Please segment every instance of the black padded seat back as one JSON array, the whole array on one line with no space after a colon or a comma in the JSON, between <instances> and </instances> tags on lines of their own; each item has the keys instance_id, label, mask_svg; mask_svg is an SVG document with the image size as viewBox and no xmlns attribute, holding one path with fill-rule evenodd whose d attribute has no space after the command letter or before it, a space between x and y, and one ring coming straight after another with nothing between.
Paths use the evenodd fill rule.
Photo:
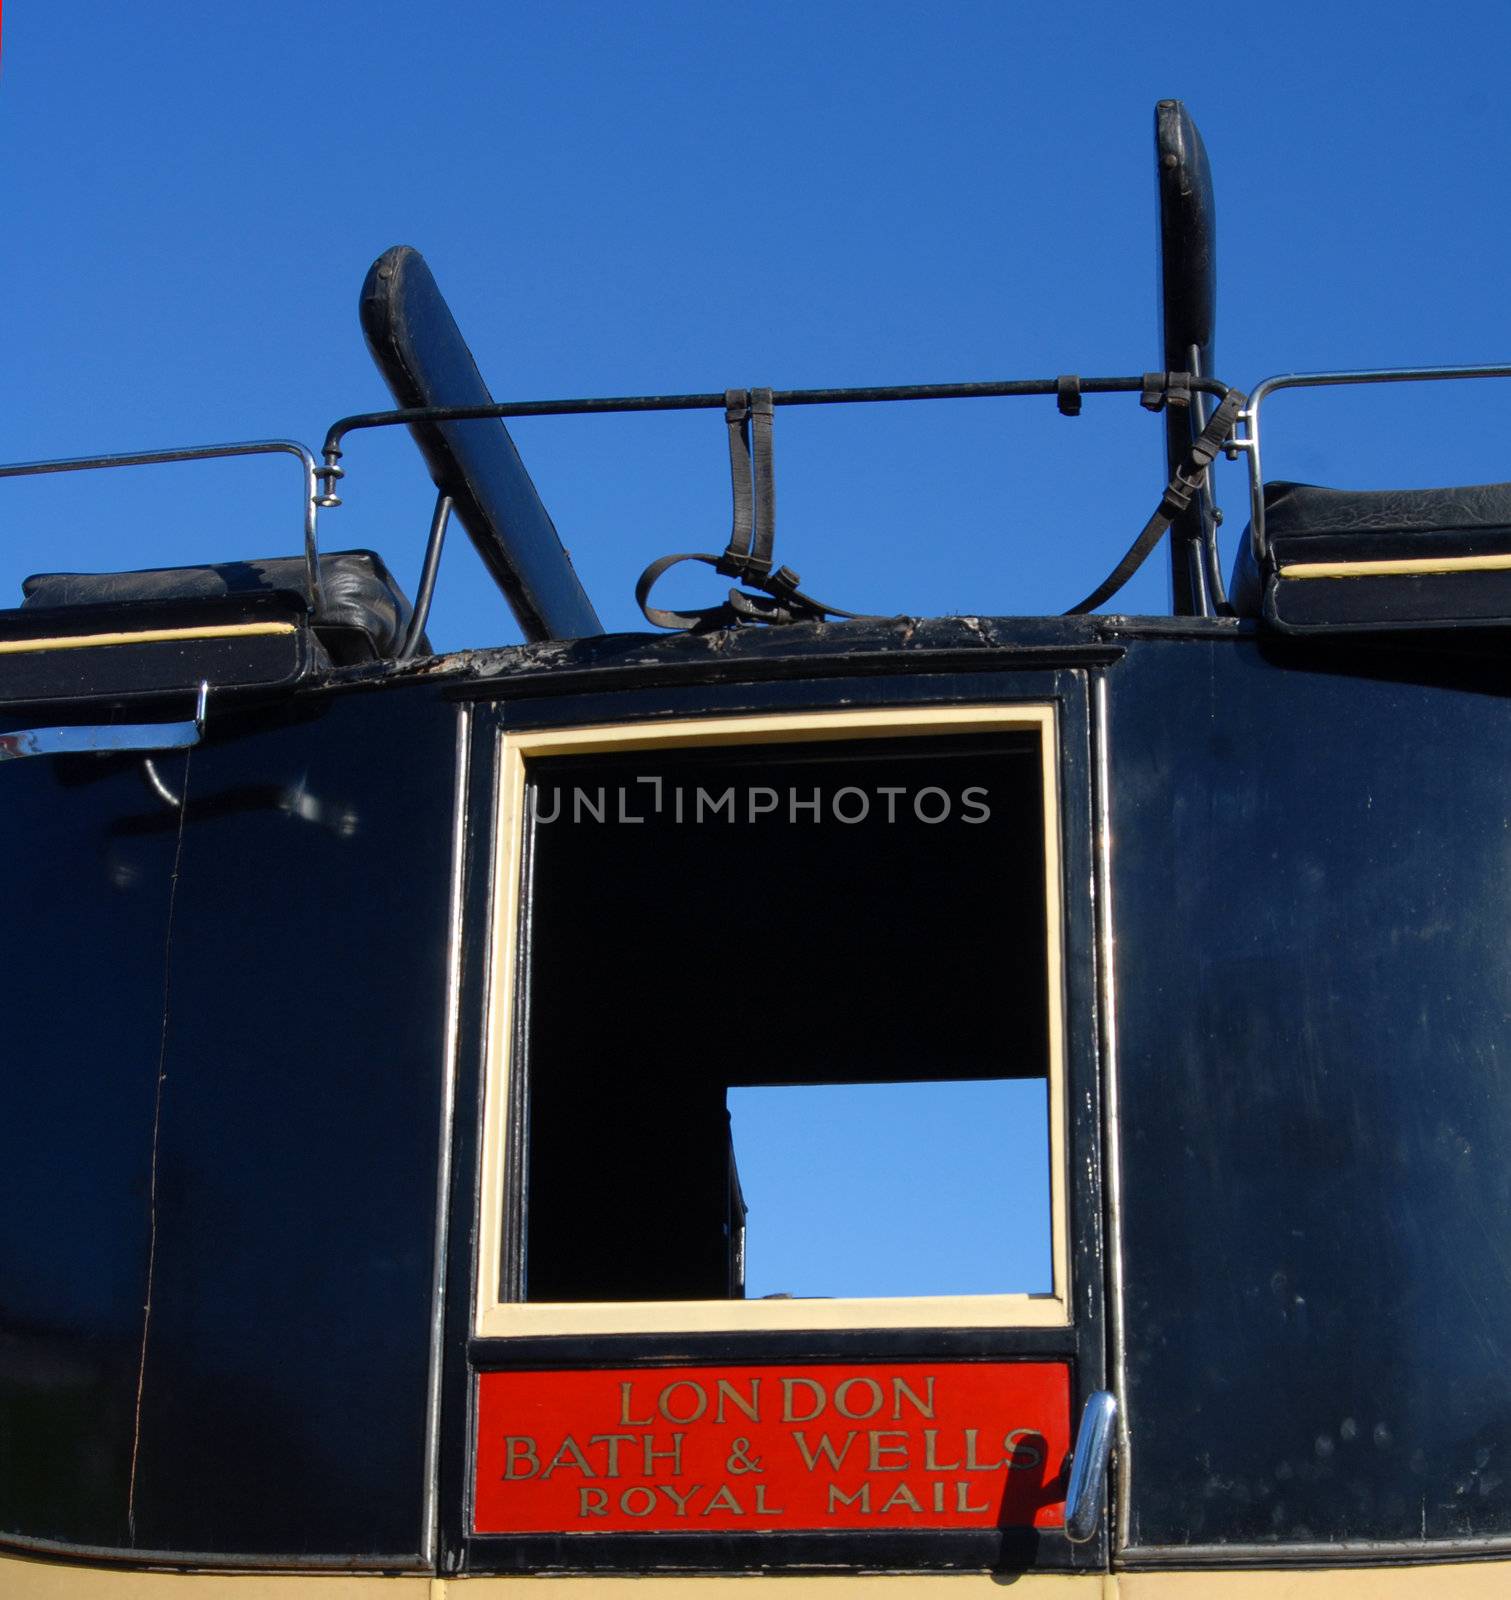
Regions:
<instances>
[{"instance_id":1,"label":"black padded seat back","mask_svg":"<svg viewBox=\"0 0 1511 1600\"><path fill-rule=\"evenodd\" d=\"M1511 556L1511 483L1410 490L1341 490L1279 480L1263 486L1267 554L1263 572L1254 559L1250 529L1241 538L1230 585L1230 600L1238 614L1275 619L1275 587L1286 582L1287 569L1314 563L1341 565L1384 562L1445 563L1441 572L1408 572L1306 580L1309 590L1322 597L1325 587L1346 601L1342 611L1356 611L1362 598L1376 611L1382 598L1394 594L1375 626L1386 626L1393 608L1402 624L1455 621L1454 612L1466 610L1479 619L1492 575L1464 569L1471 558ZM1436 597L1423 588L1424 580L1451 578L1457 598L1449 602L1442 582L1435 583ZM1433 616L1416 615L1423 603ZM1300 579L1285 586L1299 591Z\"/></svg>"},{"instance_id":2,"label":"black padded seat back","mask_svg":"<svg viewBox=\"0 0 1511 1600\"><path fill-rule=\"evenodd\" d=\"M93 574L57 573L29 576L23 583L23 608L128 605L183 600L204 600L276 593L306 596L306 564L303 556L241 561L214 565ZM402 644L412 615L412 606L380 558L371 551L357 550L320 554L321 606L313 621L315 632L334 663L347 664L393 657ZM429 643L422 638L418 652L429 654Z\"/></svg>"}]
</instances>

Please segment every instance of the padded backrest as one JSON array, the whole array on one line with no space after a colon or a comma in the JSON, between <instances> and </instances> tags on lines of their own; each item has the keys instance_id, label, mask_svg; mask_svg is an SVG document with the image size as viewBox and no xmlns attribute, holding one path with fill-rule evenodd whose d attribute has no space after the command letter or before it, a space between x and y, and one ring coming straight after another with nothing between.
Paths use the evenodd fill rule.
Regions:
<instances>
[{"instance_id":1,"label":"padded backrest","mask_svg":"<svg viewBox=\"0 0 1511 1600\"><path fill-rule=\"evenodd\" d=\"M502 419L419 424L410 427L439 489L451 496L458 517L504 595L528 640L583 637L604 631ZM409 246L395 246L383 254L370 269L361 294L360 315L370 350L400 408L487 406L494 402L466 343L421 254Z\"/></svg>"},{"instance_id":2,"label":"padded backrest","mask_svg":"<svg viewBox=\"0 0 1511 1600\"><path fill-rule=\"evenodd\" d=\"M1166 371L1191 371L1194 362L1204 376L1213 376L1215 325L1215 209L1210 168L1202 138L1181 101L1165 100L1155 107L1155 138L1159 208L1160 270L1160 312L1163 365ZM1177 517L1171 529L1172 587L1176 613L1198 612L1207 583L1201 546L1205 533L1202 510L1198 502ZM1168 408L1165 413L1166 476L1170 476L1184 463L1196 433L1194 408Z\"/></svg>"},{"instance_id":3,"label":"padded backrest","mask_svg":"<svg viewBox=\"0 0 1511 1600\"><path fill-rule=\"evenodd\" d=\"M303 598L307 579L304 556L246 560L222 564L113 573L56 573L32 575L23 582L24 609L154 603L284 593ZM405 638L413 608L379 557L371 551L360 550L320 554L322 607L312 624L333 659L339 663L393 657ZM420 652L429 653L429 645L422 640Z\"/></svg>"}]
</instances>

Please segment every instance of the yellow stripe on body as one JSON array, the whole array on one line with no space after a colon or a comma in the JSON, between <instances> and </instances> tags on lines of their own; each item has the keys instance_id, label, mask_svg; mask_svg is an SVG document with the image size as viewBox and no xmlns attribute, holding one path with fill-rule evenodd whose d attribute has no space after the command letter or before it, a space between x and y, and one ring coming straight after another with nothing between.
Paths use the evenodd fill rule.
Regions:
<instances>
[{"instance_id":1,"label":"yellow stripe on body","mask_svg":"<svg viewBox=\"0 0 1511 1600\"><path fill-rule=\"evenodd\" d=\"M1492 555L1431 558L1405 558L1359 561L1303 562L1280 565L1279 576L1284 579L1316 579L1403 575L1418 575L1455 572L1511 570L1511 553Z\"/></svg>"},{"instance_id":2,"label":"yellow stripe on body","mask_svg":"<svg viewBox=\"0 0 1511 1600\"><path fill-rule=\"evenodd\" d=\"M40 653L49 651L106 647L144 643L179 642L214 639L292 634L296 631L294 623L269 621L251 623L75 635L34 639L0 640L0 655Z\"/></svg>"}]
</instances>

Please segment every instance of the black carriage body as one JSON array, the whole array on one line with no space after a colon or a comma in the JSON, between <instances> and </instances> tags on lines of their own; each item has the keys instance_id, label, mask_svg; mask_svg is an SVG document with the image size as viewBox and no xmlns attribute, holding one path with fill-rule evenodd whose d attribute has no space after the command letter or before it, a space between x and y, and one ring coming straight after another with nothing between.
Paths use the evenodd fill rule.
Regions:
<instances>
[{"instance_id":1,"label":"black carriage body","mask_svg":"<svg viewBox=\"0 0 1511 1600\"><path fill-rule=\"evenodd\" d=\"M132 1564L437 1571L1004 1570L1454 1559L1511 1548L1509 1278L1499 1255L1511 1184L1511 1099L1505 1092L1508 716L1497 657L1266 641L1246 623L1098 620L861 623L666 641L626 636L335 671L299 692L212 705L205 742L186 755L76 755L11 764L6 779L6 1081L0 1257L0 1533L13 1551ZM1062 903L1069 1313L1063 1325L492 1332L478 1325L484 1068L500 984L496 919L501 739L591 727L668 728L696 720L1052 707ZM1068 1362L1073 1403L1108 1388L1125 1407L1108 1532L1079 1547L1049 1530L479 1533L475 1472L480 1375L911 1364ZM979 906L939 907L922 880L899 899L899 920L967 952L989 931ZM764 993L757 947L727 997L800 1032L827 996ZM650 1036L676 1009L679 948L662 923L667 988L619 1025ZM49 707L50 721L146 720L157 703L117 700ZM684 930L689 954L738 903L726 888ZM633 942L638 922L608 891L582 909ZM800 892L755 857L751 883L761 896ZM593 972L570 978L591 1007Z\"/></svg>"},{"instance_id":2,"label":"black carriage body","mask_svg":"<svg viewBox=\"0 0 1511 1600\"><path fill-rule=\"evenodd\" d=\"M72 1589L343 1596L499 1593L534 1575L646 1580L778 1574L871 1600L875 1587L1244 1596L1265 1578L1290 1593L1497 1594L1511 1562L1511 1162L1507 612L1511 488L1356 492L1262 480L1259 405L1278 389L1511 374L1511 367L1283 375L1244 395L1215 380L1215 214L1205 145L1178 101L1156 108L1164 373L849 390L755 391L496 405L423 259L401 246L376 261L362 292L363 331L400 406L332 424L323 457L286 440L0 466L0 476L265 453L292 454L303 467L303 557L144 573L42 575L0 620L0 1028L0 1595L49 1600ZM929 399L1122 393L1163 414L1165 495L1125 558L1077 611L1095 610L1170 531L1173 617L858 619L836 624L773 554L775 407ZM735 511L729 546L648 566L636 600L668 637L603 633L505 426L506 416L703 408L726 413ZM735 1101L781 1091L781 1183L824 1168L844 1115L814 1091L922 1089L956 1110L930 1142L893 1100L875 1197L952 1195L956 1210L876 1286L751 1281ZM371 551L318 552L353 430L410 425L438 494L414 606ZM532 643L432 657L425 621L452 507ZM1248 460L1250 515L1228 599L1209 469L1222 449ZM694 614L649 604L659 573L689 558L746 587ZM1015 1229L1038 1251L1009 1272L996 1244ZM984 1241L963 1269L942 1264L966 1233ZM845 1276L850 1217L824 1270Z\"/></svg>"}]
</instances>

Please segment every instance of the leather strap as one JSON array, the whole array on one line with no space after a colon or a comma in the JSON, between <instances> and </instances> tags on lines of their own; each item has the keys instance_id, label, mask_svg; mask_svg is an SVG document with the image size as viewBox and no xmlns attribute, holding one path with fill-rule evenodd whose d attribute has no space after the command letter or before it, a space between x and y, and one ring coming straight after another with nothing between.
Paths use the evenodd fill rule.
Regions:
<instances>
[{"instance_id":1,"label":"leather strap","mask_svg":"<svg viewBox=\"0 0 1511 1600\"><path fill-rule=\"evenodd\" d=\"M734 516L730 540L722 554L684 553L659 558L642 572L635 589L636 602L651 625L671 629L702 631L747 622L779 624L823 619L827 614L853 619L858 615L824 603L801 592L799 574L786 567L773 568L775 509L773 432L774 404L770 388L725 391ZM681 612L654 607L648 603L652 588L669 569L687 560L710 566L720 574L761 592L753 594L732 587L722 605Z\"/></svg>"},{"instance_id":2,"label":"leather strap","mask_svg":"<svg viewBox=\"0 0 1511 1600\"><path fill-rule=\"evenodd\" d=\"M754 528L749 434L750 402L748 390L728 390L725 395L733 505L732 531L725 552L725 558L731 560L744 556L749 551Z\"/></svg>"},{"instance_id":3,"label":"leather strap","mask_svg":"<svg viewBox=\"0 0 1511 1600\"><path fill-rule=\"evenodd\" d=\"M773 448L774 407L772 390L768 387L750 390L750 409L753 438L753 458L755 501L755 530L746 571L740 575L748 580L770 573L775 530L775 502Z\"/></svg>"},{"instance_id":4,"label":"leather strap","mask_svg":"<svg viewBox=\"0 0 1511 1600\"><path fill-rule=\"evenodd\" d=\"M1203 477L1233 430L1238 413L1247 403L1247 396L1236 390L1229 390L1192 446L1187 460L1167 486L1159 506L1122 559L1106 579L1081 602L1067 611L1064 615L1080 615L1093 611L1124 586L1142 564L1178 515L1187 508L1201 485Z\"/></svg>"}]
</instances>

